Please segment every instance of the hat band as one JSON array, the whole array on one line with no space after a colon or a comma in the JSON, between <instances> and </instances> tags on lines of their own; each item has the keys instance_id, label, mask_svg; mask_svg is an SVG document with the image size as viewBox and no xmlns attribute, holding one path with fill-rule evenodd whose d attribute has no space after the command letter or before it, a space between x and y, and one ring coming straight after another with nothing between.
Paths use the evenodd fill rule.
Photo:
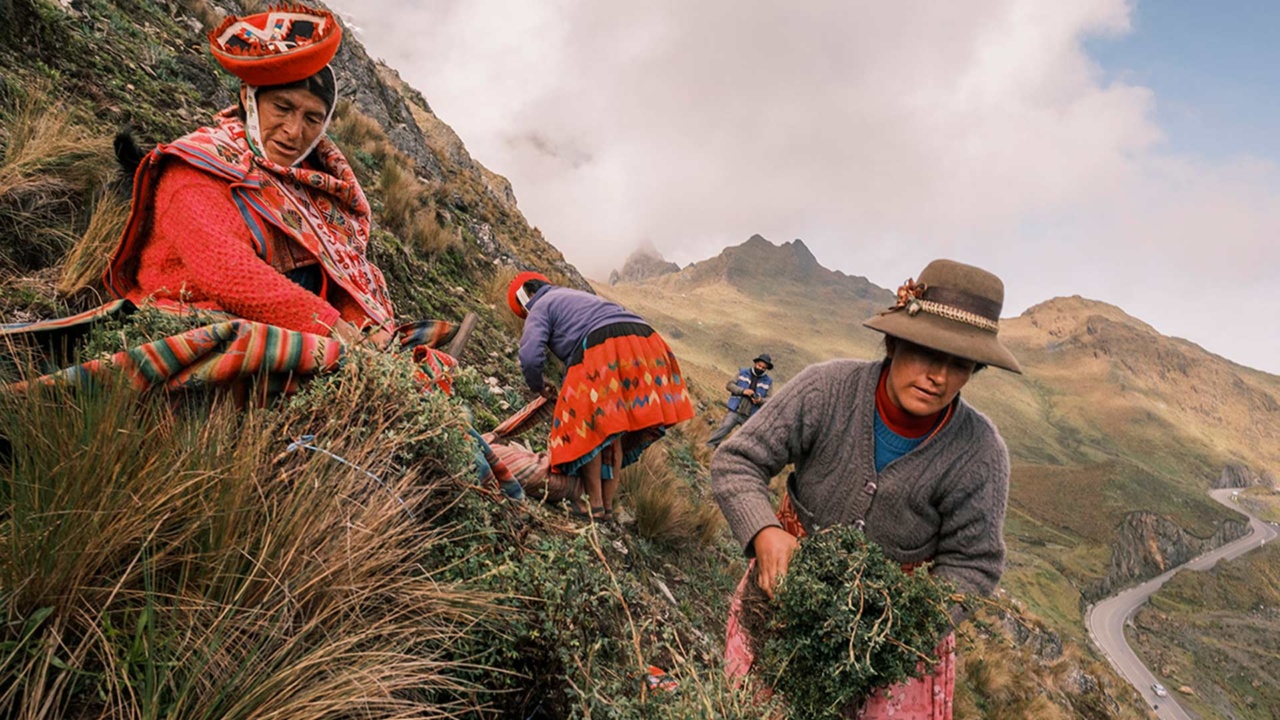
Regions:
<instances>
[{"instance_id":1,"label":"hat band","mask_svg":"<svg viewBox=\"0 0 1280 720\"><path fill-rule=\"evenodd\" d=\"M976 314L952 306L929 300L919 299L913 299L905 306L908 314L913 316L922 311L948 319L970 325L994 334L998 333L998 323Z\"/></svg>"},{"instance_id":2,"label":"hat band","mask_svg":"<svg viewBox=\"0 0 1280 720\"><path fill-rule=\"evenodd\" d=\"M918 296L922 299L949 306L961 311L977 315L989 321L998 322L1003 305L998 301L963 290L953 288L934 286L927 286L923 293Z\"/></svg>"}]
</instances>

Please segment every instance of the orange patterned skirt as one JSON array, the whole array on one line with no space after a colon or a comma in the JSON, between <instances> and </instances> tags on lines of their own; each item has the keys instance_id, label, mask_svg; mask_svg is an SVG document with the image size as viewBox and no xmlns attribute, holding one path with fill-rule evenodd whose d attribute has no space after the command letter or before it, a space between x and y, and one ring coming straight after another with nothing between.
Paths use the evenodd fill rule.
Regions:
<instances>
[{"instance_id":1,"label":"orange patterned skirt","mask_svg":"<svg viewBox=\"0 0 1280 720\"><path fill-rule=\"evenodd\" d=\"M570 363L555 406L548 445L553 472L573 476L583 464L614 442L621 443L623 466L635 461L647 446L665 434L667 428L694 416L694 410L676 358L660 335L647 326L633 323L619 323L594 331L585 339L580 361Z\"/></svg>"}]
</instances>

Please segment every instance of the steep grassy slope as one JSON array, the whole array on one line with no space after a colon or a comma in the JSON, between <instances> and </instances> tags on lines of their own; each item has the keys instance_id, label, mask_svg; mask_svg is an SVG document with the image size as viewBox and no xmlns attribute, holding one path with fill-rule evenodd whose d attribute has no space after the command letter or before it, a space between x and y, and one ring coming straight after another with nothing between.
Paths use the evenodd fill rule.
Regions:
<instances>
[{"instance_id":1,"label":"steep grassy slope","mask_svg":"<svg viewBox=\"0 0 1280 720\"><path fill-rule=\"evenodd\" d=\"M268 409L251 425L226 404L174 410L166 398L106 398L110 413L83 397L6 405L0 440L0 540L14 544L1 557L0 716L186 716L185 709L245 689L232 716L258 717L299 687L337 689L312 695L314 716L344 708L413 708L420 716L758 717L751 695L725 686L717 661L728 594L744 567L706 498L704 426L682 428L628 480L626 528L585 530L544 509L511 510L464 483L469 459L457 431L469 413L483 426L522 399L513 357L515 330L496 293L513 264L534 267L575 285L578 273L520 216L510 185L475 161L420 95L349 39L336 63L344 96L331 134L351 159L375 209L371 255L386 273L400 316L455 319L470 310L483 321L464 357L459 402L406 403L407 387L375 382L355 366L290 404ZM124 218L108 142L118 125L128 121L145 144L176 138L231 101L235 85L207 57L201 31L225 11L263 4L255 0L0 0L0 322L36 319L90 306L102 300L94 279ZM770 348L787 378L805 362L850 352L874 355L877 338L856 323L889 296L865 281L824 271L799 242L788 247L784 265L807 279L800 287L744 256L724 263L725 289L672 279L667 299L696 292L709 328L639 297L634 306L666 331L713 391L743 358ZM1068 708L1088 708L1091 717L1136 717L1134 699L1074 654L1003 655L1027 636L1017 626L982 628L973 646L1030 668L1015 682L980 661L965 666L959 718L1072 716ZM231 685L240 668L279 641L297 654L277 657L312 670L305 651L337 652L365 640L362 658L386 658L391 684L379 685L378 673L271 675L268 683ZM52 518L111 518L89 503L100 501L133 525L111 543L77 539L75 547L113 549L101 566L76 565L83 556L59 550L41 524ZM370 492L366 475L283 452L282 428L313 430L362 466L375 467L427 526L406 525L394 496ZM461 606L426 639L389 604L326 604L337 593L364 591L443 593ZM384 524L387 572L381 584L354 581L341 567L357 560L366 516ZM265 579L245 547L309 548L317 529L351 544L326 543L327 555L288 551L269 558L294 572ZM679 673L680 694L645 694L638 682L651 661ZM103 468L118 468L149 502L137 503L110 483L97 483L95 496L78 491ZM257 500L289 503L302 532L293 546ZM211 558L243 570L255 595L242 596L224 575L201 576ZM13 524L22 488L36 488L33 522L22 535ZM391 662L413 671L430 664L431 687L405 687ZM201 483L186 505L159 491L172 482ZM209 518L256 517L232 533L210 533ZM772 299L759 318L741 313L743 292ZM430 443L397 423L431 418ZM61 560L88 574L51 575L47 568ZM352 625L315 624L326 607ZM56 523L60 532L95 530L87 521ZM385 621L382 634L361 635L361 623ZM175 459L162 474L147 465L148 458ZM241 444L234 438L257 427L273 429ZM805 323L791 323L788 309L809 308ZM200 674L192 657L207 657L218 666ZM363 515L348 515L353 499L366 499ZM171 519L158 536L149 529L157 517ZM223 631L238 633L239 644L221 645ZM790 323L792 333L757 334ZM849 336L829 332L834 318ZM1039 411L1030 392L1025 412Z\"/></svg>"},{"instance_id":2,"label":"steep grassy slope","mask_svg":"<svg viewBox=\"0 0 1280 720\"><path fill-rule=\"evenodd\" d=\"M1007 538L1013 551L1004 586L1065 633L1080 639L1082 601L1135 578L1157 572L1205 543L1218 542L1243 530L1236 517L1204 495L1229 461L1243 463L1257 474L1280 463L1280 379L1230 363L1180 339L1168 338L1115 307L1077 297L1052 299L1002 323L1001 335L1026 368L1022 377L992 369L976 377L964 392L970 402L997 421L1014 460ZM645 282L597 289L647 314L670 338L679 355L693 360L693 378L715 391L733 369L761 350L772 351L783 380L809 363L833 357L880 357L880 336L860 328L861 321L890 303L891 293L850 277L836 281L793 259L793 243L779 248L755 239L720 256ZM735 267L774 268L747 283Z\"/></svg>"}]
</instances>

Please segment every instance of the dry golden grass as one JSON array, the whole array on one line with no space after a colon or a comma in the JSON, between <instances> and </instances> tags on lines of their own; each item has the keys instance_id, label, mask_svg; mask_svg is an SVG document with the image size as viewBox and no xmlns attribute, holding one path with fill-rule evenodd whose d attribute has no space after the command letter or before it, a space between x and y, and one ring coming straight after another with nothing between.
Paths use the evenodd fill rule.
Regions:
<instances>
[{"instance_id":1,"label":"dry golden grass","mask_svg":"<svg viewBox=\"0 0 1280 720\"><path fill-rule=\"evenodd\" d=\"M671 468L664 448L655 446L649 448L637 462L623 471L621 485L624 499L636 521L636 531L638 535L659 544L674 545L693 540L697 535L694 508L682 491L682 482Z\"/></svg>"},{"instance_id":2,"label":"dry golden grass","mask_svg":"<svg viewBox=\"0 0 1280 720\"><path fill-rule=\"evenodd\" d=\"M11 650L0 655L0 717L102 717L455 717L460 708L432 704L432 691L457 691L446 650L487 608L487 597L457 591L426 573L420 560L426 549L446 540L441 529L422 521L432 484L444 481L394 472L388 433L418 426L417 434L446 432L447 424L406 425L403 397L382 396L376 374L350 372L332 387L326 418L301 408L241 411L222 402L184 410L157 395L142 399L123 387L55 389L23 396L0 395L0 433L11 450L0 470L0 645ZM288 439L307 434L357 468L305 451L286 451ZM370 480L361 467L384 477L386 488Z\"/></svg>"},{"instance_id":3,"label":"dry golden grass","mask_svg":"<svg viewBox=\"0 0 1280 720\"><path fill-rule=\"evenodd\" d=\"M386 164L381 171L378 184L383 203L381 219L383 223L394 230L401 231L407 228L413 215L420 210L424 197L424 190L405 163L395 160Z\"/></svg>"},{"instance_id":4,"label":"dry golden grass","mask_svg":"<svg viewBox=\"0 0 1280 720\"><path fill-rule=\"evenodd\" d=\"M439 225L434 207L427 207L414 214L407 229L407 235L412 246L420 251L428 257L461 247L461 240L455 230Z\"/></svg>"},{"instance_id":5,"label":"dry golden grass","mask_svg":"<svg viewBox=\"0 0 1280 720\"><path fill-rule=\"evenodd\" d=\"M519 338L523 329L523 320L510 311L507 304L507 296L508 286L520 271L516 268L505 266L498 268L482 285L479 290L479 297L485 302L492 305L496 308L495 317L498 323L506 329L508 333Z\"/></svg>"},{"instance_id":6,"label":"dry golden grass","mask_svg":"<svg viewBox=\"0 0 1280 720\"><path fill-rule=\"evenodd\" d=\"M386 141L387 137L382 127L374 120L358 110L352 102L344 99L338 102L334 111L334 117L329 127L328 133L334 141L348 150L362 150L368 153L379 144Z\"/></svg>"},{"instance_id":7,"label":"dry golden grass","mask_svg":"<svg viewBox=\"0 0 1280 720\"><path fill-rule=\"evenodd\" d=\"M130 209L130 202L117 192L108 189L98 193L86 231L64 260L57 291L67 296L85 288L100 289L102 277L110 257L124 230Z\"/></svg>"},{"instance_id":8,"label":"dry golden grass","mask_svg":"<svg viewBox=\"0 0 1280 720\"><path fill-rule=\"evenodd\" d=\"M637 462L623 471L621 482L622 498L636 520L636 534L658 544L672 546L693 543L705 545L715 542L723 525L723 519L718 507L708 498L700 497L673 469L667 448L660 443L649 448Z\"/></svg>"},{"instance_id":9,"label":"dry golden grass","mask_svg":"<svg viewBox=\"0 0 1280 720\"><path fill-rule=\"evenodd\" d=\"M69 187L80 189L98 187L110 171L111 138L94 136L85 128L76 124L73 115L48 86L33 86L20 94L13 106L0 113L0 144L4 145L0 157L0 202L31 196L54 194Z\"/></svg>"},{"instance_id":10,"label":"dry golden grass","mask_svg":"<svg viewBox=\"0 0 1280 720\"><path fill-rule=\"evenodd\" d=\"M42 84L18 89L10 104L0 108L0 234L11 235L11 242L0 250L0 265L47 265L74 242L77 210L84 198L103 184L113 171L110 138L95 136L76 122L76 115L58 99L52 87Z\"/></svg>"},{"instance_id":11,"label":"dry golden grass","mask_svg":"<svg viewBox=\"0 0 1280 720\"><path fill-rule=\"evenodd\" d=\"M329 132L333 140L348 154L362 153L373 159L380 168L376 183L382 204L377 218L386 228L415 250L429 257L460 247L461 242L456 230L440 225L432 198L433 186L416 177L412 160L395 149L388 139L384 129L374 120L361 112L348 100L338 102Z\"/></svg>"}]
</instances>

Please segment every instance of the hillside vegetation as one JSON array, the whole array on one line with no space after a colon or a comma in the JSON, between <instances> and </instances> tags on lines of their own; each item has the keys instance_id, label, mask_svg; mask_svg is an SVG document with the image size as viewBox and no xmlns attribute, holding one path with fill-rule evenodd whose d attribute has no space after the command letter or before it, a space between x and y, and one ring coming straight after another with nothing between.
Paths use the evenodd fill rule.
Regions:
<instances>
[{"instance_id":1,"label":"hillside vegetation","mask_svg":"<svg viewBox=\"0 0 1280 720\"><path fill-rule=\"evenodd\" d=\"M676 431L625 476L622 526L581 526L554 508L512 505L469 482L472 459L461 430L472 419L483 431L524 401L514 355L517 327L503 307L501 292L516 266L537 268L564 283L587 286L571 265L521 216L510 184L478 163L427 102L349 36L335 63L343 98L330 133L351 160L375 210L371 257L384 270L400 317L451 319L476 311L482 323L461 358L457 399L421 394L400 363L365 357L291 398L246 411L215 395L138 396L108 384L95 391L0 394L0 716L22 718L101 717L471 717L750 718L764 713L754 692L726 685L719 662L726 603L745 566L707 495L707 416ZM225 13L259 9L258 0L0 0L0 323L49 318L95 306L106 298L97 279L127 214L127 192L110 156L111 137L126 122L145 145L179 137L231 102L236 85L209 60L202 33ZM1021 601L1005 599L965 627L957 718L1142 717L1137 696L1071 642L1068 622L1048 626L1019 612L1020 601L1048 610L1047 620L1078 613L1076 589L1099 579L1092 561L1105 552L1093 519L1059 507L1062 517L1036 514L1025 496L1015 510L1026 517L1010 587ZM701 405L713 408L724 371L764 348L778 356L781 377L826 356L875 354L877 338L855 323L889 298L883 288L821 268L800 242L785 251L805 282L796 284L745 255L702 277L663 276L661 290L623 299L661 328L707 389ZM1074 458L1093 457L1092 435L1042 432L1030 424L1019 462L1072 469ZM127 337L164 331L144 312L124 327L102 326L89 344L101 352ZM1056 394L1022 385L1009 417L1041 417ZM1193 521L1195 476L1168 501L1184 526L1208 531L1216 519ZM649 690L645 678L651 663L672 672L679 691ZM1097 480L1117 509L1127 500L1108 475ZM7 380L35 370L6 359L0 374ZM748 289L770 306L742 305ZM1136 460L1106 455L1131 473ZM1257 373L1250 388L1274 381ZM1163 490L1165 468L1150 481Z\"/></svg>"},{"instance_id":2,"label":"hillside vegetation","mask_svg":"<svg viewBox=\"0 0 1280 720\"><path fill-rule=\"evenodd\" d=\"M1280 706L1280 549L1273 544L1203 573L1180 573L1167 583L1136 616L1127 637L1183 706L1203 717L1271 720Z\"/></svg>"}]
</instances>

